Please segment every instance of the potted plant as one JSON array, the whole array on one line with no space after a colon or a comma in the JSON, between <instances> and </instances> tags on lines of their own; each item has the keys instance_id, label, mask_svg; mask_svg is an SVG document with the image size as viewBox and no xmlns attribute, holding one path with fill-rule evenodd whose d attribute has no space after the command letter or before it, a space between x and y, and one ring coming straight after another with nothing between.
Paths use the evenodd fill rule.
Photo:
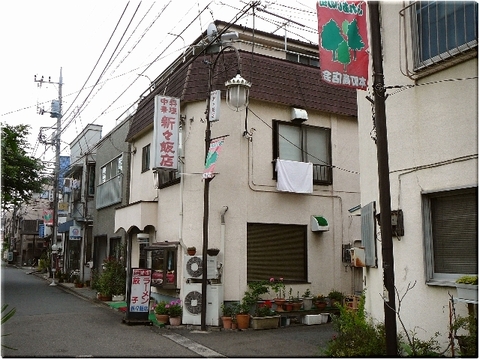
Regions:
<instances>
[{"instance_id":1,"label":"potted plant","mask_svg":"<svg viewBox=\"0 0 480 360\"><path fill-rule=\"evenodd\" d=\"M317 296L313 298L313 303L315 304L316 308L320 310L324 310L326 308L327 304L325 297L322 294L318 294Z\"/></svg>"},{"instance_id":2,"label":"potted plant","mask_svg":"<svg viewBox=\"0 0 480 360\"><path fill-rule=\"evenodd\" d=\"M311 310L313 302L313 298L311 292L309 288L307 288L304 293L302 297L303 299L303 309L306 310Z\"/></svg>"},{"instance_id":3,"label":"potted plant","mask_svg":"<svg viewBox=\"0 0 480 360\"><path fill-rule=\"evenodd\" d=\"M217 256L220 251L218 248L208 248L207 250L207 254L210 256Z\"/></svg>"},{"instance_id":4,"label":"potted plant","mask_svg":"<svg viewBox=\"0 0 480 360\"><path fill-rule=\"evenodd\" d=\"M335 306L337 304L341 305L343 300L344 296L342 292L336 290L332 290L328 295L328 297L330 300L330 304L331 306Z\"/></svg>"},{"instance_id":5,"label":"potted plant","mask_svg":"<svg viewBox=\"0 0 480 360\"><path fill-rule=\"evenodd\" d=\"M96 288L99 293L99 299L106 301L110 301L104 299L111 299L113 295L125 295L126 279L126 272L123 264L121 260L111 257L104 260L103 267L103 271L97 278L95 283Z\"/></svg>"},{"instance_id":6,"label":"potted plant","mask_svg":"<svg viewBox=\"0 0 480 360\"><path fill-rule=\"evenodd\" d=\"M187 254L191 256L194 256L196 253L196 247L194 246L189 246L191 247L187 247Z\"/></svg>"},{"instance_id":7,"label":"potted plant","mask_svg":"<svg viewBox=\"0 0 480 360\"><path fill-rule=\"evenodd\" d=\"M461 299L473 301L478 301L478 275L466 275L457 279L455 284L457 289L457 297Z\"/></svg>"},{"instance_id":8,"label":"potted plant","mask_svg":"<svg viewBox=\"0 0 480 360\"><path fill-rule=\"evenodd\" d=\"M74 277L74 286L77 288L82 288L84 284L83 283L80 279L80 276L76 275Z\"/></svg>"},{"instance_id":9,"label":"potted plant","mask_svg":"<svg viewBox=\"0 0 480 360\"><path fill-rule=\"evenodd\" d=\"M175 326L177 326L181 324L181 317L183 309L182 310L181 301L182 300L176 299L165 305L169 318L170 325Z\"/></svg>"},{"instance_id":10,"label":"potted plant","mask_svg":"<svg viewBox=\"0 0 480 360\"><path fill-rule=\"evenodd\" d=\"M155 316L157 320L160 324L167 324L169 319L168 310L166 307L167 303L168 302L162 301L161 301L154 307Z\"/></svg>"},{"instance_id":11,"label":"potted plant","mask_svg":"<svg viewBox=\"0 0 480 360\"><path fill-rule=\"evenodd\" d=\"M246 329L249 327L250 323L250 316L249 312L251 307L249 303L245 301L242 301L239 305L238 303L236 318L238 329Z\"/></svg>"},{"instance_id":12,"label":"potted plant","mask_svg":"<svg viewBox=\"0 0 480 360\"><path fill-rule=\"evenodd\" d=\"M278 328L280 319L280 315L276 315L274 311L269 308L265 306L261 306L256 309L253 317L252 318L252 325L253 329L269 329Z\"/></svg>"},{"instance_id":13,"label":"potted plant","mask_svg":"<svg viewBox=\"0 0 480 360\"><path fill-rule=\"evenodd\" d=\"M299 291L297 291L297 293L296 297L293 297L292 304L292 310L295 311L299 311L303 303L301 300L299 295Z\"/></svg>"},{"instance_id":14,"label":"potted plant","mask_svg":"<svg viewBox=\"0 0 480 360\"><path fill-rule=\"evenodd\" d=\"M270 282L270 286L275 293L275 296L274 301L277 306L276 311L279 312L284 311L283 307L286 301L285 298L285 285L283 282L283 278L279 278L277 281L273 276L269 281Z\"/></svg>"},{"instance_id":15,"label":"potted plant","mask_svg":"<svg viewBox=\"0 0 480 360\"><path fill-rule=\"evenodd\" d=\"M222 304L221 307L222 312L223 316L221 317L224 329L231 329L232 325L233 315L234 311L234 307L235 306Z\"/></svg>"}]
</instances>

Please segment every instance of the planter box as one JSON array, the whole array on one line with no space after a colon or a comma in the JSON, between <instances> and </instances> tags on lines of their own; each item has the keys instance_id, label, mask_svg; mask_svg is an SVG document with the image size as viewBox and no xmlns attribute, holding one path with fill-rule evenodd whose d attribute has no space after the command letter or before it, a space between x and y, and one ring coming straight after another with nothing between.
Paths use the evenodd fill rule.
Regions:
<instances>
[{"instance_id":1,"label":"planter box","mask_svg":"<svg viewBox=\"0 0 480 360\"><path fill-rule=\"evenodd\" d=\"M277 328L279 327L280 315L273 315L275 316L257 317L252 317L252 325L253 329L272 329Z\"/></svg>"},{"instance_id":2,"label":"planter box","mask_svg":"<svg viewBox=\"0 0 480 360\"><path fill-rule=\"evenodd\" d=\"M457 297L460 299L474 302L478 302L478 285L474 285L466 284L456 283L457 293Z\"/></svg>"}]
</instances>

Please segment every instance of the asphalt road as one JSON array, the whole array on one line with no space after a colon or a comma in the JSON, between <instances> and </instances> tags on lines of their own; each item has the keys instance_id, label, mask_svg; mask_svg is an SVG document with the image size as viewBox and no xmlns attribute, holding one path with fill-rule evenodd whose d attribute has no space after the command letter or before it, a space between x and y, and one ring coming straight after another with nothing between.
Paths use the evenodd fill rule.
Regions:
<instances>
[{"instance_id":1,"label":"asphalt road","mask_svg":"<svg viewBox=\"0 0 480 360\"><path fill-rule=\"evenodd\" d=\"M13 318L2 326L2 335L11 334L2 338L2 344L18 349L13 351L2 346L2 357L144 357L148 358L161 357L174 358L197 357L267 357L271 358L298 357L321 357L321 349L334 334L331 324L313 325L293 325L271 330L250 330L238 331L213 329L205 332L184 327L174 328L160 328L155 326L135 325L127 325L122 322L123 314L95 301L85 299L66 291L59 286L49 286L50 282L33 275L27 275L25 270L2 265L2 303L15 307L17 311Z\"/></svg>"}]
</instances>

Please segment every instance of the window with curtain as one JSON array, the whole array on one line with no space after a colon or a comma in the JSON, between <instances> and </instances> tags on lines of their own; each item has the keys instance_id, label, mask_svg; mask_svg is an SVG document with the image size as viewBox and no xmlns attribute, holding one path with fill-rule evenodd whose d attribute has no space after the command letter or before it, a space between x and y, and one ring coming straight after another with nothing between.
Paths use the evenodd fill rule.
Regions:
<instances>
[{"instance_id":1,"label":"window with curtain","mask_svg":"<svg viewBox=\"0 0 480 360\"><path fill-rule=\"evenodd\" d=\"M273 154L274 160L278 158L285 160L289 160L303 162L311 162L313 165L313 184L328 185L332 184L331 144L331 130L326 128L287 122L274 121L273 132L274 145Z\"/></svg>"},{"instance_id":2,"label":"window with curtain","mask_svg":"<svg viewBox=\"0 0 480 360\"><path fill-rule=\"evenodd\" d=\"M423 194L424 237L427 272L427 281L438 280L456 280L460 275L477 274L478 268L478 260L477 256L478 246L478 188L471 188Z\"/></svg>"},{"instance_id":3,"label":"window with curtain","mask_svg":"<svg viewBox=\"0 0 480 360\"><path fill-rule=\"evenodd\" d=\"M477 47L478 9L478 2L470 1L418 1L412 8L412 17L415 64L417 68L429 65Z\"/></svg>"},{"instance_id":4,"label":"window with curtain","mask_svg":"<svg viewBox=\"0 0 480 360\"><path fill-rule=\"evenodd\" d=\"M276 224L254 223L247 223L247 281L268 280L273 277L277 279L284 278L284 282L291 283L307 283L307 225Z\"/></svg>"}]
</instances>

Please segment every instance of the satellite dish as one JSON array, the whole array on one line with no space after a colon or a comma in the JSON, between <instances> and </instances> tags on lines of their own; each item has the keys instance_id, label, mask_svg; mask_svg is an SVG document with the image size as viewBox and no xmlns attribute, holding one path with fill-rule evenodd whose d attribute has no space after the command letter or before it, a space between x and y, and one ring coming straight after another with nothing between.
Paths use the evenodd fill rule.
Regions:
<instances>
[{"instance_id":1,"label":"satellite dish","mask_svg":"<svg viewBox=\"0 0 480 360\"><path fill-rule=\"evenodd\" d=\"M209 41L210 42L214 40L218 33L216 26L214 23L210 23L208 26L207 31L207 37Z\"/></svg>"}]
</instances>

